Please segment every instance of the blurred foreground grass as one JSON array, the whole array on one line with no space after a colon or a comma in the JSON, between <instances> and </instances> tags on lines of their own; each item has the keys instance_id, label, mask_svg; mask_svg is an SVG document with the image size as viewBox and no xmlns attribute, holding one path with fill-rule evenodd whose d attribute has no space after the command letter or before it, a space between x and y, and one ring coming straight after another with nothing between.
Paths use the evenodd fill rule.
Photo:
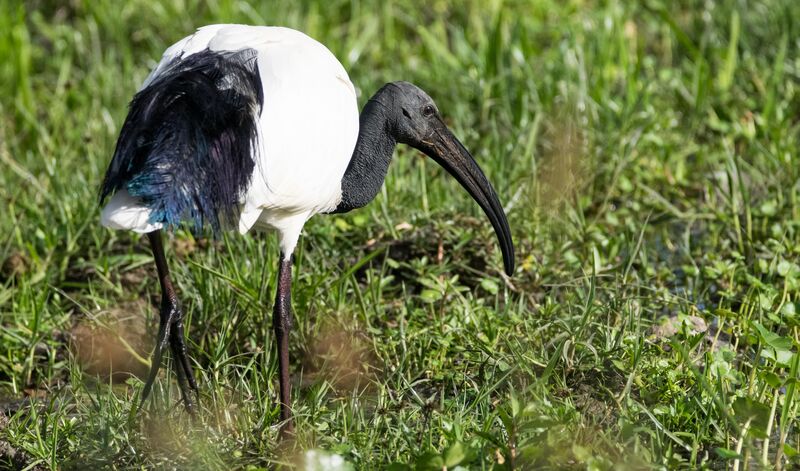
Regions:
<instances>
[{"instance_id":1,"label":"blurred foreground grass","mask_svg":"<svg viewBox=\"0 0 800 471\"><path fill-rule=\"evenodd\" d=\"M800 275L800 164L800 4L791 0L638 2L606 1L275 1L6 1L0 9L0 459L7 467L255 469L294 464L312 447L340 455L356 468L503 469L637 469L793 467L798 463L797 397ZM202 391L201 422L193 425L179 406L172 377L163 374L152 399L138 415L130 414L143 383L123 373L146 370L158 295L149 251L140 237L99 228L95 195L131 96L166 47L205 23L281 24L305 31L328 46L345 65L364 100L385 81L406 79L426 88L494 183L508 211L520 263L514 278L504 280L491 228L468 197L437 167L400 148L382 194L370 206L350 215L311 219L298 255L294 301L297 323L292 341L298 438L283 446L277 442L276 367L270 324L277 246L271 234L206 240L178 231L170 243L173 270L188 319L188 335Z\"/></svg>"}]
</instances>

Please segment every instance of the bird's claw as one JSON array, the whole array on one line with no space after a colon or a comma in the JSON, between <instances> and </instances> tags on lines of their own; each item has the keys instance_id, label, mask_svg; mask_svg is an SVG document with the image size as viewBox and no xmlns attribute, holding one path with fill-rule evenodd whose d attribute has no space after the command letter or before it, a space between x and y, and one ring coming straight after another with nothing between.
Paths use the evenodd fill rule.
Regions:
<instances>
[{"instance_id":1,"label":"bird's claw","mask_svg":"<svg viewBox=\"0 0 800 471\"><path fill-rule=\"evenodd\" d=\"M183 321L180 319L173 324L170 334L170 346L177 376L183 400L187 410L190 414L194 414L194 405L192 395L196 400L198 396L198 388L187 352L188 350L184 340L184 334Z\"/></svg>"},{"instance_id":2,"label":"bird's claw","mask_svg":"<svg viewBox=\"0 0 800 471\"><path fill-rule=\"evenodd\" d=\"M169 304L162 307L161 320L154 350L152 357L150 370L144 386L140 406L148 398L154 382L161 365L163 353L168 343L172 354L175 370L185 407L190 414L194 414L194 402L192 398L192 392L197 398L198 388L194 376L184 339L184 329L181 309L177 306Z\"/></svg>"}]
</instances>

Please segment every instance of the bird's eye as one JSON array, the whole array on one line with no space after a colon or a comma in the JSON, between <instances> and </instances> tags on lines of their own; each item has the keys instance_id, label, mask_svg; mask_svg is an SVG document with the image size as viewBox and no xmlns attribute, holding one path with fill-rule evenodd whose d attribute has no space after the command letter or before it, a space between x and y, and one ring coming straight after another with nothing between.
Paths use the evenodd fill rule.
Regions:
<instances>
[{"instance_id":1,"label":"bird's eye","mask_svg":"<svg viewBox=\"0 0 800 471\"><path fill-rule=\"evenodd\" d=\"M422 112L423 116L428 117L432 117L436 112L434 106L429 104L424 106Z\"/></svg>"}]
</instances>

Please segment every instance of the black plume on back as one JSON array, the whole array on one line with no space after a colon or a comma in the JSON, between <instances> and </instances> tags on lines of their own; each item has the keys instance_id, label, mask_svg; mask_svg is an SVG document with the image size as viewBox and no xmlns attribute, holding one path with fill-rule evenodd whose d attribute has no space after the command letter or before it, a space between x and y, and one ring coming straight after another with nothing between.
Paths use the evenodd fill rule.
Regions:
<instances>
[{"instance_id":1,"label":"black plume on back","mask_svg":"<svg viewBox=\"0 0 800 471\"><path fill-rule=\"evenodd\" d=\"M140 200L152 211L150 221L174 226L185 220L192 220L197 231L207 222L218 232L222 222L235 223L238 217L240 201L250 182L255 167L257 125L263 103L263 91L256 60L257 52L251 48L237 51L204 51L173 60L147 87L138 92L132 100L100 192L101 202L112 193L123 188Z\"/></svg>"}]
</instances>

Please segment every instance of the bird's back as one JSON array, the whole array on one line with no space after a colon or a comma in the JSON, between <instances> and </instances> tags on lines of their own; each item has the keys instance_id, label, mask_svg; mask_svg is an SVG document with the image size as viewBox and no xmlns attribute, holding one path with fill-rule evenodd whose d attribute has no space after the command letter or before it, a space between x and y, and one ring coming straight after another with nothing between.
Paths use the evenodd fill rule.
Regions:
<instances>
[{"instance_id":1,"label":"bird's back","mask_svg":"<svg viewBox=\"0 0 800 471\"><path fill-rule=\"evenodd\" d=\"M358 114L355 91L344 68L326 47L302 33L286 28L237 25L210 25L202 28L171 46L143 84L140 94L157 85L182 61L189 61L202 54L227 53L249 50L253 52L260 82L263 103L255 119L256 136L252 150L253 166L251 179L238 197L239 230L245 232L260 220L281 229L280 219L303 219L315 213L332 209L341 197L341 179L349 162L358 135ZM160 220L150 203L131 193L128 180L113 189L118 192L103 211L103 223L109 226L143 232L173 221ZM233 75L229 84L224 76L216 81L219 90L234 89L241 77Z\"/></svg>"}]
</instances>

